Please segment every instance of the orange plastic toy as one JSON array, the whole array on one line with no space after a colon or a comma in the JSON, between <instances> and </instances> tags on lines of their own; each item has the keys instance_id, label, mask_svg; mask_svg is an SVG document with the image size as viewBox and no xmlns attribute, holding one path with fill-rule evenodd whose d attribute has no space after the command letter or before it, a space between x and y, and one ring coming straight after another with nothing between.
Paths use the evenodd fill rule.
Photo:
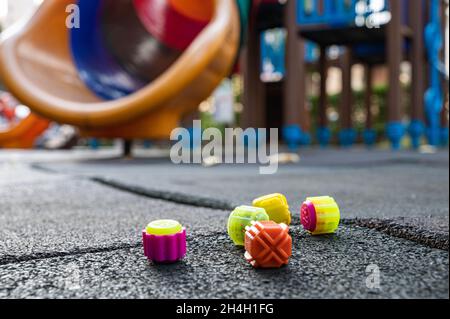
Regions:
<instances>
[{"instance_id":1,"label":"orange plastic toy","mask_svg":"<svg viewBox=\"0 0 450 319\"><path fill-rule=\"evenodd\" d=\"M289 228L285 223L278 224L272 221L259 221L251 223L253 225L246 228L245 241L245 247L246 251L245 256L246 260L255 268L278 268L284 265L288 264L290 256L292 255L292 239L289 233Z\"/></svg>"}]
</instances>

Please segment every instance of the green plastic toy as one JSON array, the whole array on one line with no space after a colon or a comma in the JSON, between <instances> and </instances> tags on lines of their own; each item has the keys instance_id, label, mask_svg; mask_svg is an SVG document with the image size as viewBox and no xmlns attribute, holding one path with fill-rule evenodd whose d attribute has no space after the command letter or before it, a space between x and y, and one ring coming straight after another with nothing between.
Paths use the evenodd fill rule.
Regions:
<instances>
[{"instance_id":1,"label":"green plastic toy","mask_svg":"<svg viewBox=\"0 0 450 319\"><path fill-rule=\"evenodd\" d=\"M261 208L249 206L238 206L230 215L228 221L228 233L235 245L240 246L244 246L245 238L245 228L251 225L251 222L262 221L269 221L269 217L264 208Z\"/></svg>"}]
</instances>

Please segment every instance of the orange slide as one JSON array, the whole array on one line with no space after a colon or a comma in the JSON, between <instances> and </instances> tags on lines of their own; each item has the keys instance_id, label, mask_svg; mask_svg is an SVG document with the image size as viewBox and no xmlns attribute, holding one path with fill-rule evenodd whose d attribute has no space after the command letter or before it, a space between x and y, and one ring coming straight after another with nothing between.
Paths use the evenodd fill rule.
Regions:
<instances>
[{"instance_id":1,"label":"orange slide","mask_svg":"<svg viewBox=\"0 0 450 319\"><path fill-rule=\"evenodd\" d=\"M240 35L240 25L239 12L235 1L225 0L203 0L211 3L212 15L204 27L187 48L180 52L173 61L165 70L133 92L113 99L105 99L96 94L82 78L80 71L72 54L70 44L70 29L66 28L67 10L77 0L46 0L28 23L4 32L0 39L0 77L10 92L19 100L39 116L61 123L77 126L85 136L136 139L140 138L167 139L182 117L195 110L201 102L211 94L224 77L228 76L232 69L239 49ZM0 147L13 146L23 147L30 146L30 137L44 128L47 121L32 114L8 132L0 132ZM180 0L163 0L181 11L188 9ZM204 18L206 10L194 14L185 17Z\"/></svg>"},{"instance_id":2,"label":"orange slide","mask_svg":"<svg viewBox=\"0 0 450 319\"><path fill-rule=\"evenodd\" d=\"M0 130L0 148L20 148L25 149L33 147L35 139L43 133L48 127L50 123L49 120L43 118L34 114L30 114L23 120L17 123L12 125L13 126L6 130Z\"/></svg>"}]
</instances>

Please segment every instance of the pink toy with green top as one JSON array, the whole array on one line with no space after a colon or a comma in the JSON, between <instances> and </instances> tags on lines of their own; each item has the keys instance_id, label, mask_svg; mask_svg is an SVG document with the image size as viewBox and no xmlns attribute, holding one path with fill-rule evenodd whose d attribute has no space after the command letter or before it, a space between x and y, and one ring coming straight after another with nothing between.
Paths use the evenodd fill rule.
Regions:
<instances>
[{"instance_id":1,"label":"pink toy with green top","mask_svg":"<svg viewBox=\"0 0 450 319\"><path fill-rule=\"evenodd\" d=\"M179 222L172 220L156 220L158 221L151 222L143 232L143 243L145 256L151 261L158 263L171 263L176 262L184 258L186 254L186 230Z\"/></svg>"}]
</instances>

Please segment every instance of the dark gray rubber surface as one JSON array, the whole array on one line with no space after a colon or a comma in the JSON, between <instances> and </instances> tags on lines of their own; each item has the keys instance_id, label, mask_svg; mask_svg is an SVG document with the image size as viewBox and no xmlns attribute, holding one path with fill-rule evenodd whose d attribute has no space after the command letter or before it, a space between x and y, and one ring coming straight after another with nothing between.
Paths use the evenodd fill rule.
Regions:
<instances>
[{"instance_id":1,"label":"dark gray rubber surface","mask_svg":"<svg viewBox=\"0 0 450 319\"><path fill-rule=\"evenodd\" d=\"M260 176L254 166L220 166L209 168L194 166L174 166L165 159L146 158L132 160L106 159L103 153L82 152L54 153L30 152L0 152L0 298L68 298L72 297L145 298L272 298L280 296L284 298L448 298L448 230L449 198L448 153L424 154L354 151L349 156L344 151L304 151L301 163L282 166L275 176ZM278 270L254 270L244 260L242 250L234 247L226 234L226 222L230 209L239 204L249 204L254 197L273 192L281 192L287 195L294 215L291 234L294 239L294 254L288 266ZM140 240L142 228L150 221L159 218L175 218L188 228L189 253L184 261L174 265L151 265L143 256ZM307 195L333 195L340 205L343 221L335 236L311 237L299 227L298 206ZM380 289L368 289L366 267L372 264L380 269Z\"/></svg>"},{"instance_id":2,"label":"dark gray rubber surface","mask_svg":"<svg viewBox=\"0 0 450 319\"><path fill-rule=\"evenodd\" d=\"M295 226L290 233L294 238L294 254L289 265L281 269L269 270L254 270L244 259L242 249L235 248L224 232L190 232L188 240L189 254L184 261L171 265L156 265L149 263L143 257L141 248L121 249L112 251L22 262L0 266L0 297L17 298L69 298L73 297L92 298L448 298L448 252L424 247L405 240L395 239L370 229L342 227L335 236L311 237ZM380 272L380 288L367 288L366 281L371 272L366 272L368 265L378 265Z\"/></svg>"}]
</instances>

